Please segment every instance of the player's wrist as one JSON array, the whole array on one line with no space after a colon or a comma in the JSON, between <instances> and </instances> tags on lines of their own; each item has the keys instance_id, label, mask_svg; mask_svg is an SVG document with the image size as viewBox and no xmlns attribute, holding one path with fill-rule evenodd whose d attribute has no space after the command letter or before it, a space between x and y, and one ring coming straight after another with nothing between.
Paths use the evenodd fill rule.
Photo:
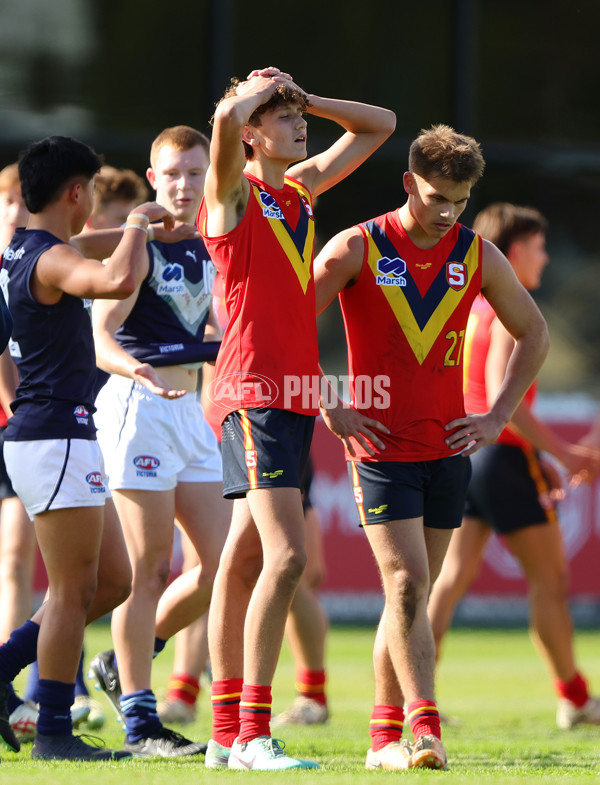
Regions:
<instances>
[{"instance_id":1,"label":"player's wrist","mask_svg":"<svg viewBox=\"0 0 600 785\"><path fill-rule=\"evenodd\" d=\"M144 232L148 235L150 220L148 216L140 212L133 212L128 215L125 226L125 229L134 228Z\"/></svg>"}]
</instances>

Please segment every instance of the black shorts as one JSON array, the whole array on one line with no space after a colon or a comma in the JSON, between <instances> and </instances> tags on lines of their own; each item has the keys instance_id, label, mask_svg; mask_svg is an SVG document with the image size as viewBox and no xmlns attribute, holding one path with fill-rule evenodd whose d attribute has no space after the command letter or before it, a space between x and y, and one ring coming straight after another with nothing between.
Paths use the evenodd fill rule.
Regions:
<instances>
[{"instance_id":1,"label":"black shorts","mask_svg":"<svg viewBox=\"0 0 600 785\"><path fill-rule=\"evenodd\" d=\"M425 527L447 529L457 528L461 524L466 492L470 477L470 460L460 455L436 460L417 462L349 462L349 470L361 525L367 525L422 517Z\"/></svg>"},{"instance_id":2,"label":"black shorts","mask_svg":"<svg viewBox=\"0 0 600 785\"><path fill-rule=\"evenodd\" d=\"M222 428L223 494L226 498L243 498L248 490L260 488L294 487L302 489L316 417L279 409L257 408L233 412L224 420Z\"/></svg>"},{"instance_id":3,"label":"black shorts","mask_svg":"<svg viewBox=\"0 0 600 785\"><path fill-rule=\"evenodd\" d=\"M488 523L497 534L507 534L534 525L543 524L557 519L555 509L546 510L540 505L539 494L548 492L549 486L540 465L538 455L534 450L526 451L517 446L501 444L492 444L481 449L472 456L472 479L468 489L465 516L481 519Z\"/></svg>"},{"instance_id":4,"label":"black shorts","mask_svg":"<svg viewBox=\"0 0 600 785\"><path fill-rule=\"evenodd\" d=\"M1 426L0 429L0 500L16 497L16 495L9 477L7 471L3 456L4 434L7 426Z\"/></svg>"}]
</instances>

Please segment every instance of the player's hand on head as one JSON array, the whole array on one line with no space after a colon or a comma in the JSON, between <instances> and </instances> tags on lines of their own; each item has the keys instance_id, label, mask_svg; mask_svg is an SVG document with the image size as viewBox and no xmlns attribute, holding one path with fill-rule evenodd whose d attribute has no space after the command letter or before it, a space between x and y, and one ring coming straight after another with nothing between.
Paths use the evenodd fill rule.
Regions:
<instances>
[{"instance_id":1,"label":"player's hand on head","mask_svg":"<svg viewBox=\"0 0 600 785\"><path fill-rule=\"evenodd\" d=\"M171 399L179 398L188 393L184 390L175 390L161 377L157 369L149 364L145 363L135 368L133 372L133 378L154 394L164 398Z\"/></svg>"},{"instance_id":2,"label":"player's hand on head","mask_svg":"<svg viewBox=\"0 0 600 785\"><path fill-rule=\"evenodd\" d=\"M282 72L279 68L273 67L269 67L261 69L253 69L247 77L247 81L257 76L270 77L281 77L288 80L292 80L291 75L285 72Z\"/></svg>"}]
</instances>

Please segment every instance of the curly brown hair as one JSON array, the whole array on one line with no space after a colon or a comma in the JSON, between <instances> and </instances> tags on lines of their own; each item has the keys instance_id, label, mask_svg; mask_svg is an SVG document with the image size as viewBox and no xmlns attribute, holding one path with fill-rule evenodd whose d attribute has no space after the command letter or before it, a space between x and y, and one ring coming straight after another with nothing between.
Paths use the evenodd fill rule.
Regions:
<instances>
[{"instance_id":1,"label":"curly brown hair","mask_svg":"<svg viewBox=\"0 0 600 785\"><path fill-rule=\"evenodd\" d=\"M272 111L281 106L292 104L298 105L303 113L310 104L308 98L304 92L297 88L293 88L283 83L279 83L274 93L267 102L261 105L253 112L248 121L248 124L255 127L261 125L261 116L268 111ZM221 99L217 102L216 107L223 101L237 95L237 87L243 82L236 77L232 77L229 85ZM254 154L253 148L245 142L243 142L246 159L251 160ZM209 123L214 124L214 113Z\"/></svg>"}]
</instances>

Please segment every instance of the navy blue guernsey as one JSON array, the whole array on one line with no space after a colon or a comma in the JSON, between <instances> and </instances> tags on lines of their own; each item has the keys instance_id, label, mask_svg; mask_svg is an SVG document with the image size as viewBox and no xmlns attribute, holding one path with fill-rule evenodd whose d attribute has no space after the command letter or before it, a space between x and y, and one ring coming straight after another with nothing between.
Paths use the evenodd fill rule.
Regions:
<instances>
[{"instance_id":1,"label":"navy blue guernsey","mask_svg":"<svg viewBox=\"0 0 600 785\"><path fill-rule=\"evenodd\" d=\"M0 274L0 284L12 314L14 324L9 349L18 369L19 381L15 400L11 405L14 415L8 422L4 438L9 441L74 438L92 440L96 438L92 414L95 410L93 405L96 371L91 322L82 299L66 294L54 305L43 305L33 298L30 285L35 266L42 254L63 241L46 231L17 229L10 244L4 252Z\"/></svg>"},{"instance_id":2,"label":"navy blue guernsey","mask_svg":"<svg viewBox=\"0 0 600 785\"><path fill-rule=\"evenodd\" d=\"M169 244L157 241L148 244L149 260L149 271L141 286L136 302L124 323L116 332L115 337L122 347L137 359L157 367L201 362L216 357L215 343L203 345L203 338L212 298L212 288L215 276L215 269L201 239L192 239Z\"/></svg>"}]
</instances>

